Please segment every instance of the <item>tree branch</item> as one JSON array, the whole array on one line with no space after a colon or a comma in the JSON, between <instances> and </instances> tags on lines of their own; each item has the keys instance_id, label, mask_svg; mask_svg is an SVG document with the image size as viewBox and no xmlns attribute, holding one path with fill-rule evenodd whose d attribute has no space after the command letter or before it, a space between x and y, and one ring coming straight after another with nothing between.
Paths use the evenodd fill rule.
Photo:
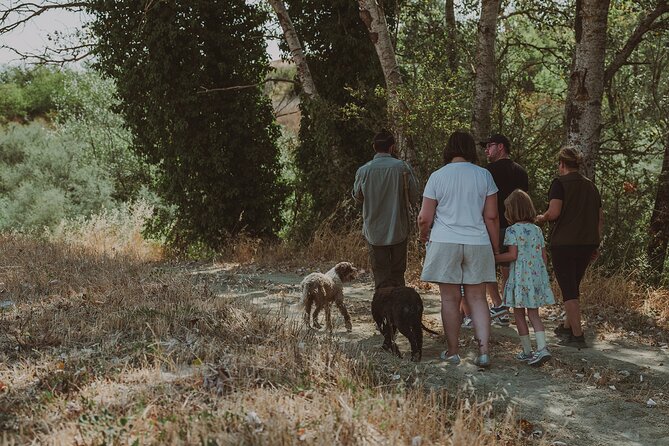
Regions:
<instances>
[{"instance_id":1,"label":"tree branch","mask_svg":"<svg viewBox=\"0 0 669 446\"><path fill-rule=\"evenodd\" d=\"M282 78L268 78L261 82L252 84L242 85L227 87L215 88L211 88L201 87L201 90L196 93L201 94L206 94L214 92L229 91L237 91L257 87L266 83L271 82L285 82L290 83L297 84L298 82L294 80Z\"/></svg>"},{"instance_id":2,"label":"tree branch","mask_svg":"<svg viewBox=\"0 0 669 446\"><path fill-rule=\"evenodd\" d=\"M16 54L19 58L24 60L35 59L38 61L34 64L46 64L63 65L67 63L77 62L87 58L92 52L92 44L83 44L74 46L59 48L46 48L41 54L35 53L24 53L12 47L5 45L0 45L0 49L6 49ZM54 57L54 55L59 56L61 57Z\"/></svg>"},{"instance_id":3,"label":"tree branch","mask_svg":"<svg viewBox=\"0 0 669 446\"><path fill-rule=\"evenodd\" d=\"M656 19L666 12L669 12L669 3L665 0L658 0L654 9L643 16L630 36L620 52L619 51L609 65L605 70L604 77L605 85L609 85L613 77L616 73L625 63L629 57L643 39L644 35L651 29Z\"/></svg>"},{"instance_id":4,"label":"tree branch","mask_svg":"<svg viewBox=\"0 0 669 446\"><path fill-rule=\"evenodd\" d=\"M19 2L14 6L10 6L5 9L0 10L0 35L11 31L50 10L63 9L74 11L82 11L88 4L88 2L77 1L64 3L56 1L46 1L41 3L33 2ZM11 23L5 24L14 14L21 16Z\"/></svg>"}]
</instances>

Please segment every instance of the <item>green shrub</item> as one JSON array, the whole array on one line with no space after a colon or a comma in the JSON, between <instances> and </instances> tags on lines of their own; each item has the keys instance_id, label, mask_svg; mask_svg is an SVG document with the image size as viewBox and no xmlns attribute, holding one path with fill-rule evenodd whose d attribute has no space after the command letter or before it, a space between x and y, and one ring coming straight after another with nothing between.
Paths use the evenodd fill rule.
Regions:
<instances>
[{"instance_id":1,"label":"green shrub","mask_svg":"<svg viewBox=\"0 0 669 446\"><path fill-rule=\"evenodd\" d=\"M36 122L26 126L10 124L4 133L0 133L0 229L31 229L56 226L63 218L92 214L112 205L113 184L102 167L93 161L87 163L83 156L84 148L81 142L68 135L48 130Z\"/></svg>"}]
</instances>

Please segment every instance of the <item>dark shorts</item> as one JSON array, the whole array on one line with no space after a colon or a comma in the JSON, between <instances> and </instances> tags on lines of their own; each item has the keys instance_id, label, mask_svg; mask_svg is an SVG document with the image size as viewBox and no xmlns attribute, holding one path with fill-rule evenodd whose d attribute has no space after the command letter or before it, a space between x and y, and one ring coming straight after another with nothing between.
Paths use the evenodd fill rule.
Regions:
<instances>
[{"instance_id":1,"label":"dark shorts","mask_svg":"<svg viewBox=\"0 0 669 446\"><path fill-rule=\"evenodd\" d=\"M597 248L596 246L588 245L576 245L574 246L551 246L550 248L554 273L562 293L563 301L578 299L580 295L579 287L588 265L591 261L592 255Z\"/></svg>"}]
</instances>

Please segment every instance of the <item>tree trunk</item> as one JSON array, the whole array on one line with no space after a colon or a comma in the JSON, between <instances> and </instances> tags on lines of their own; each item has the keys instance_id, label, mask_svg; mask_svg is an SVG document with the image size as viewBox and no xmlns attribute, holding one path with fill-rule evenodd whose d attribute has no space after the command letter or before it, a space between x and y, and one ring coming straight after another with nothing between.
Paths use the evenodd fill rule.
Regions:
<instances>
[{"instance_id":1,"label":"tree trunk","mask_svg":"<svg viewBox=\"0 0 669 446\"><path fill-rule=\"evenodd\" d=\"M298 75L302 84L303 92L309 97L314 97L318 95L315 84L311 75L306 58L303 51L301 44L283 0L267 0L273 8L277 16L294 61L297 67Z\"/></svg>"},{"instance_id":2,"label":"tree trunk","mask_svg":"<svg viewBox=\"0 0 669 446\"><path fill-rule=\"evenodd\" d=\"M649 228L649 240L647 250L648 259L652 272L651 282L658 283L661 279L667 254L667 250L669 243L669 134L665 142L665 148L662 166L658 181L658 187L656 195L654 209L651 218Z\"/></svg>"},{"instance_id":3,"label":"tree trunk","mask_svg":"<svg viewBox=\"0 0 669 446\"><path fill-rule=\"evenodd\" d=\"M604 87L604 65L605 59L607 23L610 0L576 0L575 31L576 41L572 64L572 70L565 108L566 143L580 150L585 158L583 174L594 180L596 161L598 154L601 130L601 110Z\"/></svg>"},{"instance_id":4,"label":"tree trunk","mask_svg":"<svg viewBox=\"0 0 669 446\"><path fill-rule=\"evenodd\" d=\"M495 65L495 46L497 22L500 6L500 0L482 0L481 11L477 34L477 46L475 60L475 83L472 124L472 132L476 143L486 140L490 132L491 113L493 100L496 70Z\"/></svg>"},{"instance_id":5,"label":"tree trunk","mask_svg":"<svg viewBox=\"0 0 669 446\"><path fill-rule=\"evenodd\" d=\"M449 67L452 73L458 69L458 59L457 28L457 24L455 16L454 4L454 0L446 0L445 5L445 21L447 36L449 44L447 51L447 56Z\"/></svg>"},{"instance_id":6,"label":"tree trunk","mask_svg":"<svg viewBox=\"0 0 669 446\"><path fill-rule=\"evenodd\" d=\"M388 111L396 138L399 154L409 162L415 165L416 155L413 146L408 138L401 119L401 115L407 112L406 104L399 98L398 89L403 83L392 42L383 10L376 0L358 0L361 19L367 28L371 40L374 45L383 72L388 94Z\"/></svg>"}]
</instances>

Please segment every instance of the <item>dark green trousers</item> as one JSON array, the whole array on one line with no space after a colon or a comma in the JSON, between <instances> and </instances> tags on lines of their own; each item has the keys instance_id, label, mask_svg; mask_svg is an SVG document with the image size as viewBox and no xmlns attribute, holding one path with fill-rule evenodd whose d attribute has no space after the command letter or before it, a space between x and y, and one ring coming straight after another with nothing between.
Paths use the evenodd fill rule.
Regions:
<instances>
[{"instance_id":1,"label":"dark green trousers","mask_svg":"<svg viewBox=\"0 0 669 446\"><path fill-rule=\"evenodd\" d=\"M383 287L394 286L405 286L404 274L406 270L407 262L407 239L395 245L381 246L372 245L368 243L368 251L376 289Z\"/></svg>"}]
</instances>

